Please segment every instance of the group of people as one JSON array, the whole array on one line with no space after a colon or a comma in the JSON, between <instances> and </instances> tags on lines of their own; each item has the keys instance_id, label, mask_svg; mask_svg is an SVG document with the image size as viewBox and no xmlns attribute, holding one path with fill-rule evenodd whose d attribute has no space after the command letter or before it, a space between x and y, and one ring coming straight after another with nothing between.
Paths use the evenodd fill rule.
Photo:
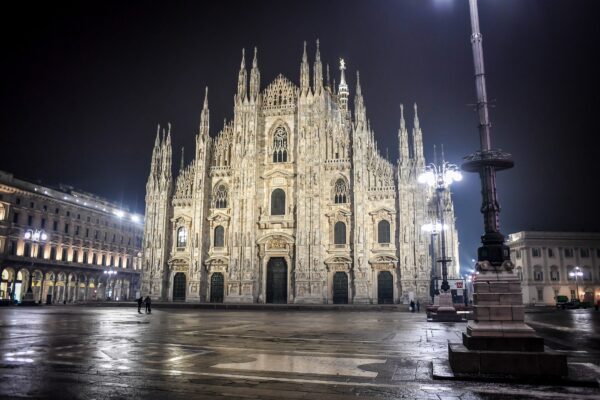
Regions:
<instances>
[{"instance_id":1,"label":"group of people","mask_svg":"<svg viewBox=\"0 0 600 400\"><path fill-rule=\"evenodd\" d=\"M418 299L416 302L416 304L414 300L411 300L410 303L410 311L413 312L420 312L420 303Z\"/></svg>"},{"instance_id":2,"label":"group of people","mask_svg":"<svg viewBox=\"0 0 600 400\"><path fill-rule=\"evenodd\" d=\"M151 312L151 299L148 295L144 300L143 296L139 296L141 297L137 299L138 309L138 313L142 313L141 310L142 304L145 304L145 310L146 314L150 314Z\"/></svg>"}]
</instances>

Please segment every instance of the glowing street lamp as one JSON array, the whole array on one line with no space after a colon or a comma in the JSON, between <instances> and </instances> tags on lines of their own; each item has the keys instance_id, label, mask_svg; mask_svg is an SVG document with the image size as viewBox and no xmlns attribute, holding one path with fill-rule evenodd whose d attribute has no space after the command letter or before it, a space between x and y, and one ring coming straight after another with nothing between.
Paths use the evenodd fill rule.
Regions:
<instances>
[{"instance_id":1,"label":"glowing street lamp","mask_svg":"<svg viewBox=\"0 0 600 400\"><path fill-rule=\"evenodd\" d=\"M444 209L440 210L440 204L442 201L442 195L454 182L458 182L462 180L462 175L457 165L442 160L441 164L431 163L425 169L417 178L419 183L425 184L435 189L436 195L436 210L437 218L440 222L431 223L426 229L431 229L431 232L439 226L441 234L441 245L442 257L438 260L442 265L442 281L441 290L446 293L450 288L447 278L447 264L450 260L446 255L445 233L446 227L444 223Z\"/></svg>"},{"instance_id":2,"label":"glowing street lamp","mask_svg":"<svg viewBox=\"0 0 600 400\"><path fill-rule=\"evenodd\" d=\"M24 240L30 241L35 244L39 245L47 240L48 236L44 230L33 229L28 229L23 236ZM34 259L35 258L31 257L31 270L29 278L28 288L23 300L25 302L30 303L34 303L32 286L34 267ZM42 285L40 288L40 297L42 294L44 277L42 273ZM31 256L31 254L27 255L24 256ZM40 298L40 304L41 302L41 296Z\"/></svg>"},{"instance_id":3,"label":"glowing street lamp","mask_svg":"<svg viewBox=\"0 0 600 400\"><path fill-rule=\"evenodd\" d=\"M567 274L571 277L574 277L576 282L576 292L577 300L580 300L580 297L578 287L578 277L582 277L584 275L579 266L576 266L573 271L569 272L569 274Z\"/></svg>"},{"instance_id":4,"label":"glowing street lamp","mask_svg":"<svg viewBox=\"0 0 600 400\"><path fill-rule=\"evenodd\" d=\"M107 287L109 290L110 297L112 298L112 289L110 285L111 283L111 278L112 276L116 276L118 272L113 270L104 270L103 272L107 277ZM107 296L106 295L106 289L105 292L105 300Z\"/></svg>"}]
</instances>

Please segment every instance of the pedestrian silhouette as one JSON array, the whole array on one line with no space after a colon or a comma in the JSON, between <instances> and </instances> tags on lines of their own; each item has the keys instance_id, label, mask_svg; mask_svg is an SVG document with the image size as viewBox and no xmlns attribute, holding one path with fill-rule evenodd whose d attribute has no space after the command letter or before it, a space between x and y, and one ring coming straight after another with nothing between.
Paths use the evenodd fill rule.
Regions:
<instances>
[{"instance_id":1,"label":"pedestrian silhouette","mask_svg":"<svg viewBox=\"0 0 600 400\"><path fill-rule=\"evenodd\" d=\"M420 312L420 304L419 300L417 300L416 305L417 312Z\"/></svg>"},{"instance_id":2,"label":"pedestrian silhouette","mask_svg":"<svg viewBox=\"0 0 600 400\"><path fill-rule=\"evenodd\" d=\"M411 312L415 312L415 304L414 300L411 300L410 304L410 308Z\"/></svg>"},{"instance_id":3,"label":"pedestrian silhouette","mask_svg":"<svg viewBox=\"0 0 600 400\"><path fill-rule=\"evenodd\" d=\"M149 296L147 296L144 301L145 303L146 313L149 314L151 313L151 300Z\"/></svg>"},{"instance_id":4,"label":"pedestrian silhouette","mask_svg":"<svg viewBox=\"0 0 600 400\"><path fill-rule=\"evenodd\" d=\"M138 300L137 298L138 309L138 313L141 313L141 308L144 301L143 296L139 296L141 297Z\"/></svg>"}]
</instances>

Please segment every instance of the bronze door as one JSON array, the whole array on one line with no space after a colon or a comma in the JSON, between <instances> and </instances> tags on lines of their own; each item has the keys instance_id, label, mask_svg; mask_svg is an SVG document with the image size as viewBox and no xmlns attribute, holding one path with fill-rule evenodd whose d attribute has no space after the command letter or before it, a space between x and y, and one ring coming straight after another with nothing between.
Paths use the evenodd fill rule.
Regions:
<instances>
[{"instance_id":1,"label":"bronze door","mask_svg":"<svg viewBox=\"0 0 600 400\"><path fill-rule=\"evenodd\" d=\"M287 266L284 258L271 258L268 263L267 268L267 273L266 302L269 303L283 304L287 303Z\"/></svg>"},{"instance_id":2,"label":"bronze door","mask_svg":"<svg viewBox=\"0 0 600 400\"><path fill-rule=\"evenodd\" d=\"M378 275L378 304L393 304L393 278L392 274L388 271L381 271Z\"/></svg>"},{"instance_id":3,"label":"bronze door","mask_svg":"<svg viewBox=\"0 0 600 400\"><path fill-rule=\"evenodd\" d=\"M336 272L333 277L333 304L348 304L348 275L344 272Z\"/></svg>"},{"instance_id":4,"label":"bronze door","mask_svg":"<svg viewBox=\"0 0 600 400\"><path fill-rule=\"evenodd\" d=\"M224 298L224 278L222 273L213 273L211 277L211 281L210 300L211 303L222 303Z\"/></svg>"},{"instance_id":5,"label":"bronze door","mask_svg":"<svg viewBox=\"0 0 600 400\"><path fill-rule=\"evenodd\" d=\"M179 272L175 274L173 284L173 301L185 301L186 297L186 277L184 273Z\"/></svg>"}]
</instances>

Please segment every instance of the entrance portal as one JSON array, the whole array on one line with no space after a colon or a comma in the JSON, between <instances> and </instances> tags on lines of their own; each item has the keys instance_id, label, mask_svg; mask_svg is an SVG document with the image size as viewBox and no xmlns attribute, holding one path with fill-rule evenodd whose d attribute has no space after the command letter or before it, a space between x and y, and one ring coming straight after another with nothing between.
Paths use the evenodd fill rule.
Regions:
<instances>
[{"instance_id":1,"label":"entrance portal","mask_svg":"<svg viewBox=\"0 0 600 400\"><path fill-rule=\"evenodd\" d=\"M211 277L210 296L210 303L222 303L224 296L224 278L222 273L214 272Z\"/></svg>"},{"instance_id":2,"label":"entrance portal","mask_svg":"<svg viewBox=\"0 0 600 400\"><path fill-rule=\"evenodd\" d=\"M175 274L173 282L173 301L186 301L186 278L185 273L179 272Z\"/></svg>"},{"instance_id":3,"label":"entrance portal","mask_svg":"<svg viewBox=\"0 0 600 400\"><path fill-rule=\"evenodd\" d=\"M333 304L348 304L348 275L344 272L336 272L333 277Z\"/></svg>"},{"instance_id":4,"label":"entrance portal","mask_svg":"<svg viewBox=\"0 0 600 400\"><path fill-rule=\"evenodd\" d=\"M381 271L378 275L378 304L393 304L393 277L390 271Z\"/></svg>"},{"instance_id":5,"label":"entrance portal","mask_svg":"<svg viewBox=\"0 0 600 400\"><path fill-rule=\"evenodd\" d=\"M276 258L270 258L267 267L266 303L270 303L287 304L287 266L284 258L278 257Z\"/></svg>"}]
</instances>

